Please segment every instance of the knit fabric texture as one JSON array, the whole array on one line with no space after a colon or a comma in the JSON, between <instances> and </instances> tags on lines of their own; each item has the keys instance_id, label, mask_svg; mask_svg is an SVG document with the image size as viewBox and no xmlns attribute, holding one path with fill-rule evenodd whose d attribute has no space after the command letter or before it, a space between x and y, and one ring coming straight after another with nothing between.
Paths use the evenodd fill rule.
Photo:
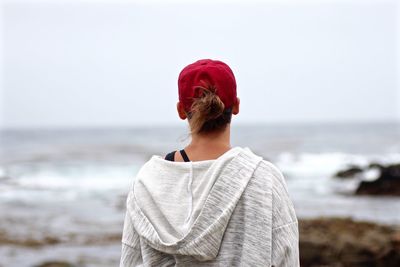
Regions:
<instances>
[{"instance_id":1,"label":"knit fabric texture","mask_svg":"<svg viewBox=\"0 0 400 267\"><path fill-rule=\"evenodd\" d=\"M295 267L299 266L299 242L298 223L293 204L289 196L283 173L272 163L255 154L247 147L237 147L232 148L217 159L193 162L170 162L155 154L140 168L127 195L125 217L122 235L122 246L120 267L143 266L256 266Z\"/></svg>"}]
</instances>

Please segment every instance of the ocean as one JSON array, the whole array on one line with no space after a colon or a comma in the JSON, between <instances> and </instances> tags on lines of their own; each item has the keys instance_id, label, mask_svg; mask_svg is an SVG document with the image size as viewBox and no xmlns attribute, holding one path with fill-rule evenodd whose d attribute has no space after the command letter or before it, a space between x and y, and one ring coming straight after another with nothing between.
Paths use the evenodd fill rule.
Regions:
<instances>
[{"instance_id":1,"label":"ocean","mask_svg":"<svg viewBox=\"0 0 400 267\"><path fill-rule=\"evenodd\" d=\"M0 266L33 266L50 260L62 260L86 266L117 266L119 261L120 243L126 195L139 168L154 154L163 155L174 150L181 149L189 143L188 128L158 126L153 127L44 130L3 130L0 134L1 149L0 154ZM356 179L341 180L333 177L336 172L352 164L367 166L371 161L384 164L400 163L400 124L390 123L338 123L334 124L300 124L232 125L231 136L231 146L249 147L252 151L277 165L283 172L299 218L311 218L321 216L350 217L356 220L363 220L392 225L400 225L400 197L354 196L354 191L360 181Z\"/></svg>"}]
</instances>

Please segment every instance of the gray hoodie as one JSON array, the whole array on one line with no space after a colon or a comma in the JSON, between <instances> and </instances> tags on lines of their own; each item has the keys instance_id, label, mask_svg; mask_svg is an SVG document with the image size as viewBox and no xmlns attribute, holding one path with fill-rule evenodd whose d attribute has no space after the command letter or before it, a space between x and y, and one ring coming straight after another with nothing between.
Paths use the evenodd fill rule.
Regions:
<instances>
[{"instance_id":1,"label":"gray hoodie","mask_svg":"<svg viewBox=\"0 0 400 267\"><path fill-rule=\"evenodd\" d=\"M175 162L169 161L158 155L153 155L140 169L127 196L125 219L122 237L122 251L120 267L137 266L281 266L294 267L299 266L298 231L298 223L292 202L289 197L285 181L281 171L270 162L255 154L247 147L235 146L216 159L190 162Z\"/></svg>"}]
</instances>

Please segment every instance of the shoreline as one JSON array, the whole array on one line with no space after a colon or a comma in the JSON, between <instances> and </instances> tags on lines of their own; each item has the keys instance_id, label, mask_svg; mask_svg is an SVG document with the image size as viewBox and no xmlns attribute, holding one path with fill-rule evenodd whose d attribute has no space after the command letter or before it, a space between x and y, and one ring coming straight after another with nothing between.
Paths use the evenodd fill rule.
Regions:
<instances>
[{"instance_id":1,"label":"shoreline","mask_svg":"<svg viewBox=\"0 0 400 267\"><path fill-rule=\"evenodd\" d=\"M389 226L371 222L353 220L349 218L329 217L299 219L301 267L315 267L319 266L330 267L353 267L376 266L395 267L400 266L400 225ZM36 266L41 267L49 266L56 267L115 266L119 261L120 243L121 233L106 233L94 236L90 234L85 236L70 234L66 236L46 236L41 239L34 239L34 232L30 237L14 239L6 234L5 229L0 229L0 254L1 259L7 259L8 262L0 262L0 266L10 266L10 262L17 259L22 260L26 251L32 251L31 255L36 255L40 250L44 256L35 258L35 256L27 257L26 261L22 266L32 267ZM110 248L110 255L104 255L101 251L106 247ZM62 251L68 249L68 256Z\"/></svg>"},{"instance_id":2,"label":"shoreline","mask_svg":"<svg viewBox=\"0 0 400 267\"><path fill-rule=\"evenodd\" d=\"M400 266L400 225L393 225L389 226L371 222L361 221L356 221L350 218L326 217L307 219L299 219L301 267L315 267L319 266L332 267L356 267L375 266L396 267Z\"/></svg>"}]
</instances>

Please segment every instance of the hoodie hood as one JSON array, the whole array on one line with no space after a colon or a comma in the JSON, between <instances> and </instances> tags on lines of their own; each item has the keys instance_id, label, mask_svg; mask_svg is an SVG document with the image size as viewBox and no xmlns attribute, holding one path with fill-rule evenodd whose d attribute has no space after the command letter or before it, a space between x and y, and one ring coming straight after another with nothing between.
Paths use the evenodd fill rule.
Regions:
<instances>
[{"instance_id":1,"label":"hoodie hood","mask_svg":"<svg viewBox=\"0 0 400 267\"><path fill-rule=\"evenodd\" d=\"M135 230L142 239L156 250L170 254L192 256L201 261L213 259L217 256L226 227L235 208L253 173L263 158L256 155L247 147L244 148L237 146L232 148L216 159L190 162L175 162L169 161L158 155L153 155L140 169L127 199L127 208L132 220Z\"/></svg>"}]
</instances>

